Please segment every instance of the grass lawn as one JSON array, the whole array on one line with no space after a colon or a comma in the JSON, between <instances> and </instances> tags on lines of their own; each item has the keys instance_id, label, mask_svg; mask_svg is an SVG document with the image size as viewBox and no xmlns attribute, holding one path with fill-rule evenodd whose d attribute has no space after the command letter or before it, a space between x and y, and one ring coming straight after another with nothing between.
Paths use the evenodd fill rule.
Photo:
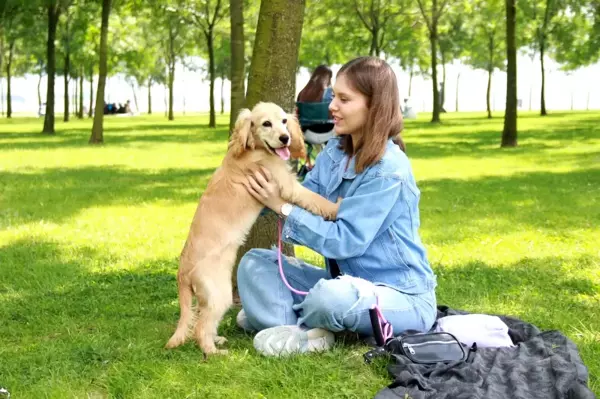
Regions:
<instances>
[{"instance_id":1,"label":"grass lawn","mask_svg":"<svg viewBox=\"0 0 600 399\"><path fill-rule=\"evenodd\" d=\"M181 116L169 124L162 116L105 119L105 146L88 146L91 121L58 122L56 137L41 136L42 120L21 118L0 121L0 384L18 398L369 398L390 382L384 364L364 365L362 355L366 348L357 343L340 344L330 353L272 360L258 356L252 348L252 337L235 328L235 310L231 310L220 327L229 340L229 357L214 357L203 363L199 349L192 343L173 351L162 348L174 330L179 313L176 288L177 261L199 196L226 150L227 116L220 116L218 130L206 129L207 115ZM523 113L519 120L519 148L499 149L502 119L485 120L482 114L443 115L443 126L430 126L427 115L416 121L407 121L405 137L421 194L422 236L438 279L438 303L474 312L499 313L517 316L546 330L558 329L575 341L590 372L590 386L600 395L600 113L557 113L545 118ZM299 255L321 265L321 261L313 252L299 247Z\"/></svg>"}]
</instances>

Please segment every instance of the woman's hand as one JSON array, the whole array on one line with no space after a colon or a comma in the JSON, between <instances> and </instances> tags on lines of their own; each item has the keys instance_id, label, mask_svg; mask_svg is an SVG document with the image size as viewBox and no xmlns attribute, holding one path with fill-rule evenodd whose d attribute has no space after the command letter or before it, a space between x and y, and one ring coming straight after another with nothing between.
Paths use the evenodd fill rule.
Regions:
<instances>
[{"instance_id":1,"label":"woman's hand","mask_svg":"<svg viewBox=\"0 0 600 399\"><path fill-rule=\"evenodd\" d=\"M244 184L249 193L258 201L278 214L281 212L281 207L285 202L280 195L280 190L278 184L273 180L270 172L265 168L261 166L260 168L249 172L246 176L247 180Z\"/></svg>"}]
</instances>

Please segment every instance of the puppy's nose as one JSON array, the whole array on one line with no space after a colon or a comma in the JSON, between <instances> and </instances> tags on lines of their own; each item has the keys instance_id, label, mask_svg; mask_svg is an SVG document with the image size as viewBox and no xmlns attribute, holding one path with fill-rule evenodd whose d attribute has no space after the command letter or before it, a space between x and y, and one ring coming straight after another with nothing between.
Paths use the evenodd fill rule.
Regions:
<instances>
[{"instance_id":1,"label":"puppy's nose","mask_svg":"<svg viewBox=\"0 0 600 399\"><path fill-rule=\"evenodd\" d=\"M289 140L290 139L288 135L281 135L279 138L280 142L284 144L287 144Z\"/></svg>"}]
</instances>

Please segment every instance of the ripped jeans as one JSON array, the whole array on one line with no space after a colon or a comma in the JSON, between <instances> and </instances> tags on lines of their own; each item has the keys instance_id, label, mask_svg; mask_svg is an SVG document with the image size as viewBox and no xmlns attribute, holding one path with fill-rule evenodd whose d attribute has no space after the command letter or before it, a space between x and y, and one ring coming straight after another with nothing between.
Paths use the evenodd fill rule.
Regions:
<instances>
[{"instance_id":1,"label":"ripped jeans","mask_svg":"<svg viewBox=\"0 0 600 399\"><path fill-rule=\"evenodd\" d=\"M415 295L403 293L387 286L378 285L358 277L344 276L332 279L327 270L316 267L294 258L283 257L283 269L289 284L297 290L310 292L306 297L291 292L284 284L279 273L276 250L254 249L246 253L239 264L237 277L239 293L249 326L258 331L275 326L295 324L309 328L323 328L333 332L348 330L367 336L373 335L369 314L369 310L376 301L376 294L379 299L379 305L386 319L392 324L395 335L406 330L428 331L432 326L437 316L435 291Z\"/></svg>"}]
</instances>

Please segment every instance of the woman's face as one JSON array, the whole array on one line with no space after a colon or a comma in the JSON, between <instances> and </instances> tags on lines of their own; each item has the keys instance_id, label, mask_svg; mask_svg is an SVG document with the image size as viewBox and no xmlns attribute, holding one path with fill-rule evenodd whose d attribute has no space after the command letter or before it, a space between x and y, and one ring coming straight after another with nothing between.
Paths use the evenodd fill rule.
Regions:
<instances>
[{"instance_id":1,"label":"woman's face","mask_svg":"<svg viewBox=\"0 0 600 399\"><path fill-rule=\"evenodd\" d=\"M348 83L347 77L343 74L336 78L335 84L333 88L334 96L329 108L334 119L335 131L337 135L349 135L356 136L362 134L362 128L366 123L368 115L367 98L361 93L352 88Z\"/></svg>"}]
</instances>

